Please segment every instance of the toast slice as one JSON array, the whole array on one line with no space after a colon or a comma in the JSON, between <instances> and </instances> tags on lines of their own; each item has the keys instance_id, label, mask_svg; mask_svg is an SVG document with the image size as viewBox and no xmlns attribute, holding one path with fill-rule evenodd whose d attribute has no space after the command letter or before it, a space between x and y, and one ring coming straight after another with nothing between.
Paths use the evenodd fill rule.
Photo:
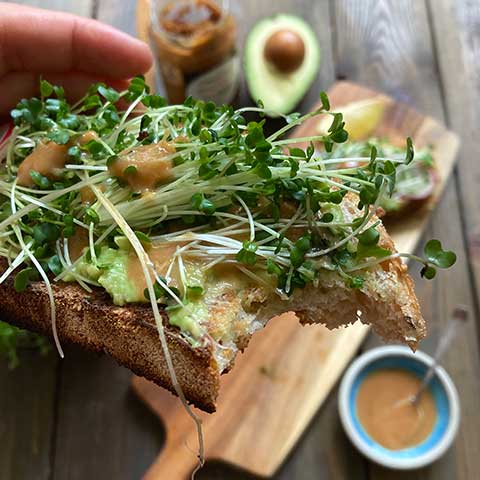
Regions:
<instances>
[{"instance_id":1,"label":"toast slice","mask_svg":"<svg viewBox=\"0 0 480 480\"><path fill-rule=\"evenodd\" d=\"M231 369L238 350L243 350L254 331L260 329L274 316L293 311L302 323L321 323L332 329L358 321L372 325L374 331L387 340L408 343L413 349L426 333L426 328L407 268L398 257L371 266L363 272L365 283L360 289L347 288L343 278L334 272L326 272L317 286L309 285L302 289L297 289L286 301L257 287L247 288L235 298L218 298L217 318L210 318L211 322L219 321L223 311L235 310L240 314L249 316L250 321L237 325L228 347L210 343L194 348L168 320L168 312L161 311L169 349L180 385L188 401L208 412L214 412L220 384L220 375ZM136 304L116 307L104 290L96 289L87 294L78 284L58 283L53 285L57 314L57 330L61 341L75 343L92 351L109 354L119 363L129 368L134 372L174 392L173 386L161 348L150 304ZM33 282L24 292L16 293L13 284L13 278L9 278L1 287L0 300L0 318L18 326L50 335L52 330L49 314L50 302L43 282ZM358 215L355 196L348 194L341 206L345 216ZM393 243L383 226L379 225L380 237L379 245L395 252ZM3 262L1 270L5 269L7 262ZM238 306L238 298L243 299ZM372 223L378 220L373 216Z\"/></svg>"},{"instance_id":2,"label":"toast slice","mask_svg":"<svg viewBox=\"0 0 480 480\"><path fill-rule=\"evenodd\" d=\"M135 372L180 395L203 410L214 412L221 374L232 368L237 353L246 347L251 336L279 313L294 312L302 323L321 323L332 329L361 320L387 340L403 341L413 348L425 334L425 324L406 269L375 212L385 194L392 194L398 162L408 165L413 159L413 147L409 139L404 162L377 157L375 149L357 168L344 168L345 158L325 159L315 148L323 144L327 150L348 140L341 114L336 114L326 135L310 136L311 144L303 150L290 144L295 141L281 138L292 128L331 107L323 94L321 107L310 114L289 116L284 126L266 137L263 120L248 122L243 110L189 99L182 105L165 105L164 99L149 93L142 77L135 77L126 91L118 92L101 84L93 85L85 99L70 107L61 90L42 80L42 99L22 100L12 114L15 126L0 144L0 271L0 318L13 324L53 336L60 354L62 342L73 342L93 351L106 353ZM456 260L453 252L444 252L438 239L429 246L427 259L419 259L427 279L435 276L435 266L446 269ZM132 103L126 111L118 111L116 105L120 98Z\"/></svg>"}]
</instances>

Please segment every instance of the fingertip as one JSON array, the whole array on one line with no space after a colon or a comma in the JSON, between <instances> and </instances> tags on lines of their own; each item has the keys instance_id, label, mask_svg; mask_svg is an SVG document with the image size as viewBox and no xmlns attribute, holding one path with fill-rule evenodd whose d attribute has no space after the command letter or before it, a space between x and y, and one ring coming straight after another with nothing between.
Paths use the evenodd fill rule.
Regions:
<instances>
[{"instance_id":1,"label":"fingertip","mask_svg":"<svg viewBox=\"0 0 480 480\"><path fill-rule=\"evenodd\" d=\"M78 41L78 45L93 44L98 45L99 49L95 52L77 51L77 58L89 58L91 67L90 72L96 67L103 72L108 64L109 69L108 74L113 78L128 78L147 71L153 66L153 55L148 45L142 41L109 25L88 19L84 21L89 23L87 28L79 29ZM99 62L99 58L104 52L108 52L108 56L103 55L103 67Z\"/></svg>"},{"instance_id":2,"label":"fingertip","mask_svg":"<svg viewBox=\"0 0 480 480\"><path fill-rule=\"evenodd\" d=\"M145 73L153 67L154 58L152 52L148 44L136 38L130 37L131 46L131 50L130 54L132 58L135 57L134 62L137 68L135 72L131 72L135 74L133 75Z\"/></svg>"},{"instance_id":3,"label":"fingertip","mask_svg":"<svg viewBox=\"0 0 480 480\"><path fill-rule=\"evenodd\" d=\"M141 40L136 41L141 45L139 48L139 55L138 62L142 65L139 73L145 73L152 68L154 61L153 53L149 45Z\"/></svg>"},{"instance_id":4,"label":"fingertip","mask_svg":"<svg viewBox=\"0 0 480 480\"><path fill-rule=\"evenodd\" d=\"M118 79L131 77L149 70L153 63L152 53L146 43L99 21L63 13L30 8L18 9L15 4L15 8L7 9L0 26L0 73L15 72L36 72L34 73L81 71L93 75L105 76Z\"/></svg>"}]
</instances>

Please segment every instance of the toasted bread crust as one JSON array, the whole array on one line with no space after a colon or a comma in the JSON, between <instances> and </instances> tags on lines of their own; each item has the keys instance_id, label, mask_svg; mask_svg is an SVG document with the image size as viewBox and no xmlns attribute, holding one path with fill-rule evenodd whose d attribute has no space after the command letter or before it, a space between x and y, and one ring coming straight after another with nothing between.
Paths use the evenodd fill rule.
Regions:
<instances>
[{"instance_id":1,"label":"toasted bread crust","mask_svg":"<svg viewBox=\"0 0 480 480\"><path fill-rule=\"evenodd\" d=\"M356 290L347 287L344 280L334 272L326 273L317 287L311 284L303 289L297 289L287 302L274 294L253 300L260 322L265 323L276 315L291 311L295 313L302 323L321 323L332 329L360 320L371 325L375 331L385 339L408 343L413 349L426 333L426 328L407 268L398 257L379 263L364 273L369 279L369 287ZM59 283L53 285L57 315L57 331L62 342L72 342L92 351L107 353L137 374L151 380L175 393L162 350L150 304L137 304L121 307L113 305L110 296L98 288L89 294L77 284ZM230 363L221 373L212 347L193 348L168 321L167 313L162 311L167 342L179 383L187 399L196 406L208 412L214 412L219 389L220 375L232 368ZM0 288L0 315L3 320L22 327L51 335L50 304L45 285L41 282L35 282L22 293L15 292L12 275ZM381 246L395 252L393 241L383 226L378 226ZM354 216L357 212L355 196L347 194L343 206L346 213ZM247 345L251 335L246 332L236 339L238 349L243 350ZM0 260L0 272L6 269L6 260ZM370 222L376 222L377 218L373 217Z\"/></svg>"},{"instance_id":2,"label":"toasted bread crust","mask_svg":"<svg viewBox=\"0 0 480 480\"><path fill-rule=\"evenodd\" d=\"M89 294L76 284L57 284L53 285L57 317L57 330L61 342L75 343L88 350L111 355L119 364L175 393L163 354L153 315L149 305L135 305L120 307L112 305L110 297L99 289ZM199 408L208 412L214 412L219 388L219 374L211 348L192 348L173 327L167 324L166 312L162 312L168 346L178 380L187 399ZM45 285L41 282L35 282L19 294L13 288L13 276L2 283L0 299L0 318L12 324L51 336L50 305ZM0 271L5 271L5 260L0 260Z\"/></svg>"},{"instance_id":3,"label":"toasted bread crust","mask_svg":"<svg viewBox=\"0 0 480 480\"><path fill-rule=\"evenodd\" d=\"M403 328L399 325L397 329L397 337L391 339L405 341L414 349L416 349L417 343L426 336L427 330L426 323L422 315L419 303L414 290L414 283L408 272L407 266L397 257L381 264L384 269L394 273L397 275L399 286L401 287L403 296L406 301L400 306L405 324ZM380 234L380 246L393 252L397 252L392 239L388 234L384 226L380 224L379 228ZM408 341L408 334L416 336L416 341ZM382 336L382 329L377 325L376 331ZM387 335L385 338L389 339Z\"/></svg>"}]
</instances>

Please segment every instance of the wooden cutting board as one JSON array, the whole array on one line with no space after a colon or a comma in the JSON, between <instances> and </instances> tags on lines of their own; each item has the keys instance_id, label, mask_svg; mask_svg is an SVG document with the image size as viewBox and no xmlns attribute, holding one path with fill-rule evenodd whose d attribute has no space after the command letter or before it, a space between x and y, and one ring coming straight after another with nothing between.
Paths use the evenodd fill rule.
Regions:
<instances>
[{"instance_id":1,"label":"wooden cutting board","mask_svg":"<svg viewBox=\"0 0 480 480\"><path fill-rule=\"evenodd\" d=\"M369 329L360 323L331 332L321 326L300 326L291 314L273 319L264 331L255 335L245 353L240 355L232 372L223 376L217 412L210 415L199 412L203 422L207 458L228 462L258 475L266 477L272 476L289 453L359 347ZM328 91L332 110L353 101L372 98L376 98L385 104L383 115L372 135L397 139L412 136L416 148L431 144L441 179L430 202L409 218L389 228L399 251L412 252L420 238L429 216L441 193L452 170L459 144L457 136L435 121L386 96L350 82L338 82ZM196 435L193 423L178 400L169 393L142 378L133 377L133 389L162 420L166 428L166 445L144 477L149 480L187 479L196 464ZM301 137L313 135L319 120L314 118L297 128L292 136Z\"/></svg>"},{"instance_id":2,"label":"wooden cutting board","mask_svg":"<svg viewBox=\"0 0 480 480\"><path fill-rule=\"evenodd\" d=\"M209 414L196 410L203 422L206 458L224 461L263 477L272 476L285 459L361 344L369 328L358 323L332 332L321 326L300 326L295 317L287 314L271 320L265 329L255 335L245 353L238 356L233 372L223 376L216 414ZM434 120L382 94L350 82L338 82L328 92L332 110L357 100L374 99L384 105L383 114L370 136L387 137L397 142L411 136L417 149L427 145L431 145L440 176L440 181L432 198L421 210L388 228L399 251L413 252L427 223L430 214L443 190L454 165L459 143L457 136ZM135 392L163 421L166 431L166 443L155 462L144 475L147 480L179 480L188 479L196 464L197 439L194 425L175 396L142 378L133 376L132 385ZM137 0L137 32L142 40L149 42L149 16L150 0ZM319 118L314 118L299 126L293 133L293 137L305 137L316 133ZM153 69L146 74L146 81L154 91L155 73Z\"/></svg>"}]
</instances>

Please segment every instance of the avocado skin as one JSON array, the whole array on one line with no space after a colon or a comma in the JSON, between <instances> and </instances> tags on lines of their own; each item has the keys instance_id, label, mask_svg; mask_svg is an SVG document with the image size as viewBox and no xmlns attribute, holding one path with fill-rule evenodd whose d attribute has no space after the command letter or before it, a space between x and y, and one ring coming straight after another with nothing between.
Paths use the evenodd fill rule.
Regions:
<instances>
[{"instance_id":1,"label":"avocado skin","mask_svg":"<svg viewBox=\"0 0 480 480\"><path fill-rule=\"evenodd\" d=\"M317 38L311 27L302 19L293 15L280 14L275 16L266 18L257 23L249 33L246 41L244 59L244 66L247 84L251 97L255 102L261 99L269 117L277 117L282 114L287 114L293 111L295 107L303 97L313 83L320 65L320 49ZM265 57L265 45L271 36L281 30L288 30L293 31L301 37L304 43L305 51L303 62L295 71L288 73L283 73L274 67Z\"/></svg>"}]
</instances>

